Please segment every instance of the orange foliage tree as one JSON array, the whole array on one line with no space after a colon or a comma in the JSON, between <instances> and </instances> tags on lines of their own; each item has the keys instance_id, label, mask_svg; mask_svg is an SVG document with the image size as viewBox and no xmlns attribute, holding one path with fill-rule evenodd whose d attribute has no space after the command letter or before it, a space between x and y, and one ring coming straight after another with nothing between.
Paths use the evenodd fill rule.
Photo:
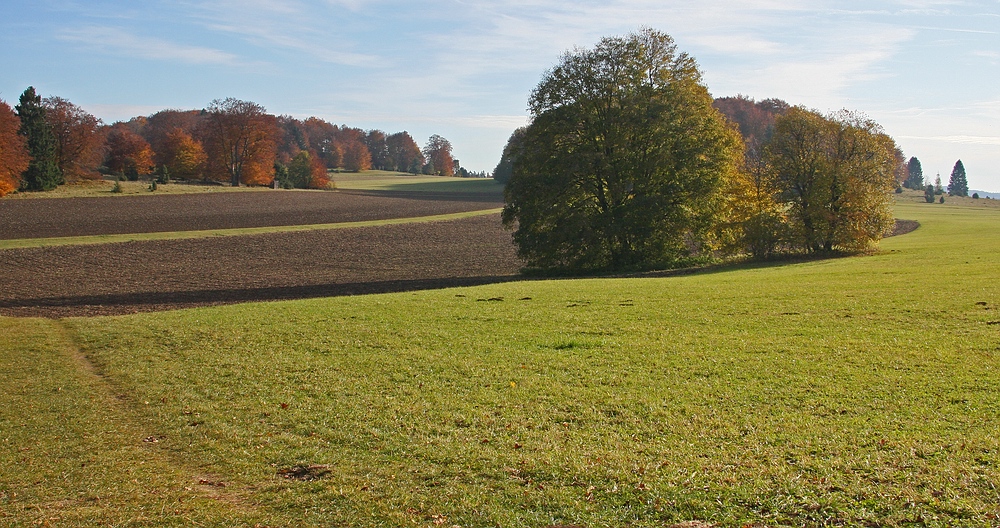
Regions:
<instances>
[{"instance_id":1,"label":"orange foliage tree","mask_svg":"<svg viewBox=\"0 0 1000 528\"><path fill-rule=\"evenodd\" d=\"M266 185L274 180L274 164L277 154L277 138L279 131L275 117L266 113L264 107L256 103L232 98L212 101L208 108L208 118L203 129L205 149L209 159L208 173L216 179L228 178L233 187L241 184L256 185Z\"/></svg>"},{"instance_id":2,"label":"orange foliage tree","mask_svg":"<svg viewBox=\"0 0 1000 528\"><path fill-rule=\"evenodd\" d=\"M371 169L372 164L371 155L367 146L361 141L357 139L352 139L343 144L343 168L348 171L357 172Z\"/></svg>"},{"instance_id":3,"label":"orange foliage tree","mask_svg":"<svg viewBox=\"0 0 1000 528\"><path fill-rule=\"evenodd\" d=\"M114 174L124 175L128 179L134 181L138 179L140 175L145 175L152 172L154 165L154 154L147 141L142 137L133 131L127 123L115 123L111 128L107 135L106 145L107 155L105 159L105 165L110 172Z\"/></svg>"},{"instance_id":4,"label":"orange foliage tree","mask_svg":"<svg viewBox=\"0 0 1000 528\"><path fill-rule=\"evenodd\" d=\"M21 175L28 167L30 159L25 138L18 134L20 120L7 103L0 99L0 197L16 190L20 183Z\"/></svg>"},{"instance_id":5,"label":"orange foliage tree","mask_svg":"<svg viewBox=\"0 0 1000 528\"><path fill-rule=\"evenodd\" d=\"M429 138L428 142L423 151L429 165L429 172L437 175L446 176L452 176L454 173L454 160L452 156L452 145L448 140L439 135L435 134Z\"/></svg>"},{"instance_id":6,"label":"orange foliage tree","mask_svg":"<svg viewBox=\"0 0 1000 528\"><path fill-rule=\"evenodd\" d=\"M166 167L172 177L188 180L198 179L202 177L207 159L203 146L189 134L180 128L176 128L166 134L161 151L158 155L162 165Z\"/></svg>"},{"instance_id":7,"label":"orange foliage tree","mask_svg":"<svg viewBox=\"0 0 1000 528\"><path fill-rule=\"evenodd\" d=\"M103 138L99 132L101 124L100 120L73 103L59 97L49 97L42 100L46 109L45 118L51 129L56 140L56 153L58 165L66 180L95 179L100 177L97 168L102 160L102 152Z\"/></svg>"}]
</instances>

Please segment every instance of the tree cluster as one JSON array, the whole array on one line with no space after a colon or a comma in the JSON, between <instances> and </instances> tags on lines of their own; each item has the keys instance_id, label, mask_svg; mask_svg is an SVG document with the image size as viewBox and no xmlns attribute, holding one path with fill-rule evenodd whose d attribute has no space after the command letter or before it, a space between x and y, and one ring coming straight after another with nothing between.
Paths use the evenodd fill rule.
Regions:
<instances>
[{"instance_id":1,"label":"tree cluster","mask_svg":"<svg viewBox=\"0 0 1000 528\"><path fill-rule=\"evenodd\" d=\"M871 247L893 226L890 194L906 177L905 159L893 140L865 116L845 111L828 115L773 99L757 102L743 96L712 101L693 58L678 51L669 35L648 29L627 36L602 39L594 48L569 51L544 77L530 98L531 124L513 133L493 174L506 183L504 222L513 229L520 256L533 268L575 270L637 269L670 266L726 251L766 258L778 252L862 251Z\"/></svg>"},{"instance_id":2,"label":"tree cluster","mask_svg":"<svg viewBox=\"0 0 1000 528\"><path fill-rule=\"evenodd\" d=\"M285 187L322 188L329 186L328 170L361 171L372 169L429 174L473 176L453 159L451 142L438 135L432 136L423 150L406 131L390 134L331 124L315 116L301 121L292 117L271 115L258 103L231 98L214 100L203 110L166 110L109 125L59 96L42 99L31 86L22 95L14 110L0 100L0 196L17 190L34 191L49 190L67 181L101 178L104 173L131 180L155 176L162 182L173 179L227 182L232 185L269 185L275 180Z\"/></svg>"}]
</instances>

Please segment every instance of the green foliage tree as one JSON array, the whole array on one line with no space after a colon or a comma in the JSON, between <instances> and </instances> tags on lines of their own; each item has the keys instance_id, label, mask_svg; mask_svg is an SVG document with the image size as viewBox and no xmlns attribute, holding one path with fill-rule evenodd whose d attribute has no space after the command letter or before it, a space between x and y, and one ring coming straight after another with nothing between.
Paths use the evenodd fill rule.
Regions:
<instances>
[{"instance_id":1,"label":"green foliage tree","mask_svg":"<svg viewBox=\"0 0 1000 528\"><path fill-rule=\"evenodd\" d=\"M57 145L56 139L50 126L46 119L46 109L33 87L28 87L22 94L15 109L20 120L19 134L26 138L28 149L31 159L27 169L22 173L21 184L23 190L34 191L46 191L51 190L64 182L63 176L58 164Z\"/></svg>"},{"instance_id":2,"label":"green foliage tree","mask_svg":"<svg viewBox=\"0 0 1000 528\"><path fill-rule=\"evenodd\" d=\"M968 185L966 173L964 165L960 159L955 164L950 177L948 188L948 194L951 196L968 196Z\"/></svg>"},{"instance_id":3,"label":"green foliage tree","mask_svg":"<svg viewBox=\"0 0 1000 528\"><path fill-rule=\"evenodd\" d=\"M493 176L494 180L505 185L512 177L514 161L517 158L520 145L526 131L526 127L520 127L513 132L504 148L501 158L493 172Z\"/></svg>"},{"instance_id":4,"label":"green foliage tree","mask_svg":"<svg viewBox=\"0 0 1000 528\"><path fill-rule=\"evenodd\" d=\"M923 189L925 185L922 170L922 166L918 158L912 156L907 163L907 178L905 181L903 186L910 189L917 190Z\"/></svg>"},{"instance_id":5,"label":"green foliage tree","mask_svg":"<svg viewBox=\"0 0 1000 528\"><path fill-rule=\"evenodd\" d=\"M897 159L895 142L873 121L857 114L843 111L827 116L797 106L777 119L774 136L767 148L768 162L775 174L784 202L790 206L789 218L796 245L808 251L863 250L878 242L892 226L891 193L896 186Z\"/></svg>"},{"instance_id":6,"label":"green foliage tree","mask_svg":"<svg viewBox=\"0 0 1000 528\"><path fill-rule=\"evenodd\" d=\"M649 29L624 36L604 38L592 49L568 51L535 89L528 103L533 120L524 133L505 193L504 223L516 229L514 236L520 255L530 267L562 269L629 269L671 265L705 247L720 210L723 182L736 171L742 147L739 135L712 106L712 101L693 57L678 52L671 36Z\"/></svg>"},{"instance_id":7,"label":"green foliage tree","mask_svg":"<svg viewBox=\"0 0 1000 528\"><path fill-rule=\"evenodd\" d=\"M308 151L301 151L292 159L287 168L287 179L291 184L292 187L305 189L308 188L311 178L311 160Z\"/></svg>"},{"instance_id":8,"label":"green foliage tree","mask_svg":"<svg viewBox=\"0 0 1000 528\"><path fill-rule=\"evenodd\" d=\"M933 203L935 200L935 189L933 185L929 184L925 187L924 195L926 203Z\"/></svg>"}]
</instances>

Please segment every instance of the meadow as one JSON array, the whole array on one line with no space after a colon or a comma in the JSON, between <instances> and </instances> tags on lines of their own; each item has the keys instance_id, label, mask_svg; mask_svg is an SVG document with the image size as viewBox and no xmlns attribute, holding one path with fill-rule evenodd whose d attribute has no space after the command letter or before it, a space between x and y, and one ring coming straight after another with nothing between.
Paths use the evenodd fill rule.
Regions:
<instances>
[{"instance_id":1,"label":"meadow","mask_svg":"<svg viewBox=\"0 0 1000 528\"><path fill-rule=\"evenodd\" d=\"M1000 523L1000 286L1000 210L985 201L959 200L927 205L908 192L896 206L896 216L921 222L913 233L884 240L873 255L805 262L737 265L677 276L519 281L475 287L249 304L109 317L50 319L0 317L0 472L0 523L69 525L454 526L667 526L692 520L720 526L996 526Z\"/></svg>"}]
</instances>

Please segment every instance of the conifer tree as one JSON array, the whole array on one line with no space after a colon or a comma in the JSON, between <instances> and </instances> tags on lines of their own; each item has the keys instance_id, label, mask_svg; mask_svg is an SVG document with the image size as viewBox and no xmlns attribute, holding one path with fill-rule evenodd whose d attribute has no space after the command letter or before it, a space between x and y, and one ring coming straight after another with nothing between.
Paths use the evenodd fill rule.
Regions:
<instances>
[{"instance_id":1,"label":"conifer tree","mask_svg":"<svg viewBox=\"0 0 1000 528\"><path fill-rule=\"evenodd\" d=\"M63 183L63 175L58 166L57 149L57 142L49 124L46 120L46 109L42 104L41 97L36 94L33 87L28 87L20 97L19 103L15 108L21 123L18 133L26 138L31 160L29 166L22 176L22 188L31 191L48 191Z\"/></svg>"},{"instance_id":2,"label":"conifer tree","mask_svg":"<svg viewBox=\"0 0 1000 528\"><path fill-rule=\"evenodd\" d=\"M917 190L921 190L925 187L921 164L918 158L912 156L907 163L907 168L908 176L903 186L910 189Z\"/></svg>"},{"instance_id":3,"label":"conifer tree","mask_svg":"<svg viewBox=\"0 0 1000 528\"><path fill-rule=\"evenodd\" d=\"M965 168L961 160L958 160L955 164L949 181L948 190L949 195L954 196L968 196L968 186Z\"/></svg>"}]
</instances>

